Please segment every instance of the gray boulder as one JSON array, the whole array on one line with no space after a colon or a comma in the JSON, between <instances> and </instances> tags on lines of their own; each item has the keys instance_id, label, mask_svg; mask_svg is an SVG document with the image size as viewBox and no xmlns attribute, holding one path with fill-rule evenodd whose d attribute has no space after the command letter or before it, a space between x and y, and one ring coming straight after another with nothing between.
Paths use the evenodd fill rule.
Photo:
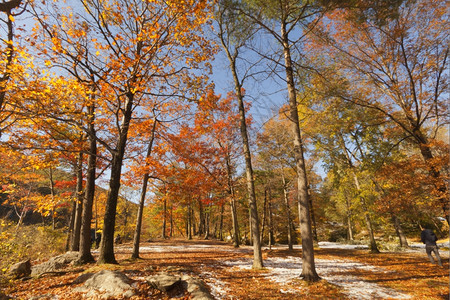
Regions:
<instances>
[{"instance_id":1,"label":"gray boulder","mask_svg":"<svg viewBox=\"0 0 450 300\"><path fill-rule=\"evenodd\" d=\"M161 273L156 275L150 276L146 278L147 282L159 290L165 292L169 291L176 286L180 285L186 288L187 292L189 292L192 300L212 300L214 299L209 292L205 284L201 281L190 276L186 275L181 276L164 273Z\"/></svg>"},{"instance_id":2,"label":"gray boulder","mask_svg":"<svg viewBox=\"0 0 450 300\"><path fill-rule=\"evenodd\" d=\"M35 277L45 273L54 272L61 269L65 268L70 264L78 260L79 256L79 252L71 251L55 257L50 258L49 260L41 264L32 267L31 272L31 276Z\"/></svg>"},{"instance_id":3,"label":"gray boulder","mask_svg":"<svg viewBox=\"0 0 450 300\"><path fill-rule=\"evenodd\" d=\"M84 297L89 298L99 297L103 299L112 298L124 297L128 298L133 296L135 293L133 287L131 286L132 280L128 278L125 274L117 271L105 270L101 271L88 277L83 286L74 289L74 291L86 293ZM82 281L86 278L82 278L84 279L78 281ZM80 276L86 276L85 274ZM74 281L77 282L77 279Z\"/></svg>"},{"instance_id":4,"label":"gray boulder","mask_svg":"<svg viewBox=\"0 0 450 300\"><path fill-rule=\"evenodd\" d=\"M207 287L201 280L190 277L190 276L186 275L182 276L181 280L186 282L187 284L187 290L191 295L192 299L197 300L212 300L214 299L210 293Z\"/></svg>"},{"instance_id":5,"label":"gray boulder","mask_svg":"<svg viewBox=\"0 0 450 300\"><path fill-rule=\"evenodd\" d=\"M28 260L19 262L11 266L6 276L16 279L29 276L31 273L31 262L29 258Z\"/></svg>"},{"instance_id":6,"label":"gray boulder","mask_svg":"<svg viewBox=\"0 0 450 300\"><path fill-rule=\"evenodd\" d=\"M166 273L162 273L155 275L151 276L146 279L149 284L155 288L161 291L166 292L170 290L177 284L181 281L181 280L180 276L171 275Z\"/></svg>"}]
</instances>

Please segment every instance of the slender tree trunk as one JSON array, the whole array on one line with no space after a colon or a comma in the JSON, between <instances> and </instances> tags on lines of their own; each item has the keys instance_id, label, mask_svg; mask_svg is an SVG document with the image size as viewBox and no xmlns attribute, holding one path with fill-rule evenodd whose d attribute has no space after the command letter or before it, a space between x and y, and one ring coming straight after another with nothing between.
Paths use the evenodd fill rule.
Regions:
<instances>
[{"instance_id":1,"label":"slender tree trunk","mask_svg":"<svg viewBox=\"0 0 450 300\"><path fill-rule=\"evenodd\" d=\"M290 42L286 28L286 23L282 21L281 28L281 35L282 39L285 65L286 78L289 98L290 118L293 134L294 132L294 152L295 156L298 186L298 203L300 228L302 239L302 272L301 277L305 280L311 282L319 280L320 278L317 273L315 267L313 241L308 193L306 169L303 152L303 143L299 123L297 98L296 93L290 47Z\"/></svg>"},{"instance_id":2,"label":"slender tree trunk","mask_svg":"<svg viewBox=\"0 0 450 300\"><path fill-rule=\"evenodd\" d=\"M248 137L244 104L242 90L242 86L238 78L236 67L236 57L232 57L228 51L227 53L230 63L230 67L233 77L235 85L235 91L238 102L240 121L240 129L243 146L245 161L245 165L248 197L250 213L250 232L252 237L254 257L253 258L253 269L260 269L263 267L263 263L261 250L259 223L255 190L254 184L253 171L250 149Z\"/></svg>"},{"instance_id":3,"label":"slender tree trunk","mask_svg":"<svg viewBox=\"0 0 450 300\"><path fill-rule=\"evenodd\" d=\"M363 209L364 217L369 234L370 244L370 252L373 253L379 253L379 252L374 236L374 232L370 215L365 198L361 194L361 189L359 181L349 154L342 134L339 133L341 144L342 150L343 150L349 167L352 173L356 189L360 195L359 196L360 201L362 209Z\"/></svg>"},{"instance_id":4,"label":"slender tree trunk","mask_svg":"<svg viewBox=\"0 0 450 300\"><path fill-rule=\"evenodd\" d=\"M371 220L367 206L364 197L360 197L361 204L363 208L364 216L369 233L370 241L370 251L373 253L379 253L379 252L374 236L374 232Z\"/></svg>"},{"instance_id":5,"label":"slender tree trunk","mask_svg":"<svg viewBox=\"0 0 450 300\"><path fill-rule=\"evenodd\" d=\"M406 237L401 226L399 218L396 215L392 214L391 217L397 235L399 239L400 247L409 247Z\"/></svg>"},{"instance_id":6,"label":"slender tree trunk","mask_svg":"<svg viewBox=\"0 0 450 300\"><path fill-rule=\"evenodd\" d=\"M379 252L374 236L374 232L371 220L369 211L364 197L360 195L360 197L359 195L361 205L363 209L364 216L367 228L369 233L370 243L370 251L373 253L379 253ZM356 188L357 188L358 193L361 193L361 191L358 178L354 172L353 170L353 174Z\"/></svg>"},{"instance_id":7,"label":"slender tree trunk","mask_svg":"<svg viewBox=\"0 0 450 300\"><path fill-rule=\"evenodd\" d=\"M379 252L374 236L374 232L371 220L369 211L364 197L360 195L360 197L359 195L360 201L363 211L366 224L369 233L370 243L370 252L375 253L379 253ZM353 174L356 188L357 188L358 193L361 193L358 177L357 177L355 172L353 170Z\"/></svg>"},{"instance_id":8,"label":"slender tree trunk","mask_svg":"<svg viewBox=\"0 0 450 300\"><path fill-rule=\"evenodd\" d=\"M439 170L435 168L432 162L433 158L433 153L428 140L419 128L418 128L413 131L414 132L414 136L417 142L422 156L424 160L428 163L430 175L435 178L437 183L435 185L436 190L439 191L440 195L438 199L442 206L443 213L448 225L450 225L450 218L449 214L450 206L450 201L448 201L449 193L447 184L441 175ZM414 123L410 124L414 128L416 127Z\"/></svg>"},{"instance_id":9,"label":"slender tree trunk","mask_svg":"<svg viewBox=\"0 0 450 300\"><path fill-rule=\"evenodd\" d=\"M170 230L169 235L170 239L172 237L174 233L174 229L173 214L173 205L174 204L170 203Z\"/></svg>"},{"instance_id":10,"label":"slender tree trunk","mask_svg":"<svg viewBox=\"0 0 450 300\"><path fill-rule=\"evenodd\" d=\"M203 205L201 200L199 197L198 201L199 211L199 222L198 231L198 235L201 235L205 233L205 218L203 209Z\"/></svg>"},{"instance_id":11,"label":"slender tree trunk","mask_svg":"<svg viewBox=\"0 0 450 300\"><path fill-rule=\"evenodd\" d=\"M308 194L310 209L311 216L312 228L313 240L314 238L315 243L318 243L318 239L316 225L314 210L312 199L311 195L308 192Z\"/></svg>"},{"instance_id":12,"label":"slender tree trunk","mask_svg":"<svg viewBox=\"0 0 450 300\"><path fill-rule=\"evenodd\" d=\"M49 174L50 188L52 205L52 209L51 213L52 217L52 230L55 230L55 205L54 201L55 195L54 185L53 174L53 169L50 165L49 170Z\"/></svg>"},{"instance_id":13,"label":"slender tree trunk","mask_svg":"<svg viewBox=\"0 0 450 300\"><path fill-rule=\"evenodd\" d=\"M223 228L224 212L224 204L223 202L220 206L220 213L219 230L219 240L222 241L223 241Z\"/></svg>"},{"instance_id":14,"label":"slender tree trunk","mask_svg":"<svg viewBox=\"0 0 450 300\"><path fill-rule=\"evenodd\" d=\"M72 202L71 213L68 227L68 231L66 239L65 250L66 252L70 250L72 237L73 235L74 225L76 210L76 200L73 200Z\"/></svg>"},{"instance_id":15,"label":"slender tree trunk","mask_svg":"<svg viewBox=\"0 0 450 300\"><path fill-rule=\"evenodd\" d=\"M208 207L208 211L206 211L204 215L205 233L204 239L209 239L210 233L210 222L211 212Z\"/></svg>"},{"instance_id":16,"label":"slender tree trunk","mask_svg":"<svg viewBox=\"0 0 450 300\"><path fill-rule=\"evenodd\" d=\"M195 214L195 207L192 203L191 208L191 222L192 232L193 236L197 235L199 230L198 228L197 230L197 226Z\"/></svg>"},{"instance_id":17,"label":"slender tree trunk","mask_svg":"<svg viewBox=\"0 0 450 300\"><path fill-rule=\"evenodd\" d=\"M76 209L74 223L74 228L73 233L71 239L71 251L79 251L80 241L80 237L82 221L82 212L84 195L83 190L83 177L82 170L83 158L83 154L80 152L77 159L76 170L77 174L76 175L77 179L76 190Z\"/></svg>"},{"instance_id":18,"label":"slender tree trunk","mask_svg":"<svg viewBox=\"0 0 450 300\"><path fill-rule=\"evenodd\" d=\"M166 227L167 205L167 201L164 197L163 204L163 219L162 234L162 238L165 239L166 239Z\"/></svg>"},{"instance_id":19,"label":"slender tree trunk","mask_svg":"<svg viewBox=\"0 0 450 300\"><path fill-rule=\"evenodd\" d=\"M348 235L348 239L352 241L354 240L353 236L352 225L352 215L350 201L346 194L345 196L346 200L347 218Z\"/></svg>"},{"instance_id":20,"label":"slender tree trunk","mask_svg":"<svg viewBox=\"0 0 450 300\"><path fill-rule=\"evenodd\" d=\"M6 29L4 29L4 34L5 32L7 36L6 45L6 49L2 49L2 56L4 61L3 70L5 70L0 77L0 113L5 107L5 102L8 82L10 78L10 66L12 65L15 51L15 48L13 40L14 38L14 28L13 24L14 18L12 11L13 9L18 8L21 4L23 0L12 0L8 1L2 1L0 8L0 11L6 14L6 17L3 22L6 23ZM5 120L1 119L0 122L0 139L2 136L2 129L1 122Z\"/></svg>"},{"instance_id":21,"label":"slender tree trunk","mask_svg":"<svg viewBox=\"0 0 450 300\"><path fill-rule=\"evenodd\" d=\"M400 247L409 247L407 241L406 237L401 226L400 221L396 215L392 212L391 213L391 219L395 230L398 237L399 237L399 241ZM372 178L372 182L374 183L375 187L376 190L384 195L386 195L384 189L380 186L376 180Z\"/></svg>"},{"instance_id":22,"label":"slender tree trunk","mask_svg":"<svg viewBox=\"0 0 450 300\"><path fill-rule=\"evenodd\" d=\"M96 166L97 154L96 131L94 127L95 115L95 105L92 103L89 107L89 121L88 128L89 150L85 192L83 201L82 222L79 251L80 253L80 263L87 263L95 261L90 251L92 243L90 230L91 232L92 211L95 192Z\"/></svg>"},{"instance_id":23,"label":"slender tree trunk","mask_svg":"<svg viewBox=\"0 0 450 300\"><path fill-rule=\"evenodd\" d=\"M230 206L232 219L233 239L233 245L236 249L237 248L240 246L240 237L238 221L237 215L236 202L234 197L233 196L230 200Z\"/></svg>"},{"instance_id":24,"label":"slender tree trunk","mask_svg":"<svg viewBox=\"0 0 450 300\"><path fill-rule=\"evenodd\" d=\"M288 247L289 250L293 250L292 235L292 229L291 231L292 225L291 214L289 200L286 180L284 174L282 174L283 191L285 207L286 207L287 227Z\"/></svg>"},{"instance_id":25,"label":"slender tree trunk","mask_svg":"<svg viewBox=\"0 0 450 300\"><path fill-rule=\"evenodd\" d=\"M119 194L121 174L122 167L128 135L128 131L132 115L133 100L134 96L130 91L127 95L127 100L124 109L124 114L122 120L122 124L119 131L119 135L115 151L113 153L111 168L111 175L109 183L109 189L106 203L103 230L100 253L98 261L100 263L117 263L114 254L114 240L115 222L118 198Z\"/></svg>"},{"instance_id":26,"label":"slender tree trunk","mask_svg":"<svg viewBox=\"0 0 450 300\"><path fill-rule=\"evenodd\" d=\"M227 175L228 189L228 190L230 197L230 205L232 221L233 233L233 244L236 249L240 246L240 239L238 222L236 204L235 197L235 193L232 179L232 175L230 157L228 153L226 156Z\"/></svg>"},{"instance_id":27,"label":"slender tree trunk","mask_svg":"<svg viewBox=\"0 0 450 300\"><path fill-rule=\"evenodd\" d=\"M267 191L265 188L264 193L264 199L263 208L263 212L261 220L262 220L261 230L261 234L260 238L262 246L264 243L264 233L266 221L267 196Z\"/></svg>"},{"instance_id":28,"label":"slender tree trunk","mask_svg":"<svg viewBox=\"0 0 450 300\"><path fill-rule=\"evenodd\" d=\"M94 233L95 240L95 244L96 250L99 246L97 242L98 234L98 197L94 199L94 203L95 219L95 235ZM100 237L101 239L101 236Z\"/></svg>"},{"instance_id":29,"label":"slender tree trunk","mask_svg":"<svg viewBox=\"0 0 450 300\"><path fill-rule=\"evenodd\" d=\"M269 223L268 221L269 232L268 237L269 235L269 248L271 249L275 242L274 237L273 215L272 210L272 206L270 188L269 190L267 200L268 209L268 213Z\"/></svg>"},{"instance_id":30,"label":"slender tree trunk","mask_svg":"<svg viewBox=\"0 0 450 300\"><path fill-rule=\"evenodd\" d=\"M191 203L189 203L188 208L188 230L187 234L188 240L192 240L192 212Z\"/></svg>"},{"instance_id":31,"label":"slender tree trunk","mask_svg":"<svg viewBox=\"0 0 450 300\"><path fill-rule=\"evenodd\" d=\"M139 205L137 214L136 225L134 233L133 242L133 251L131 257L135 259L139 258L139 252L140 238L142 226L142 219L145 202L145 197L147 189L149 175L150 174L146 173L143 179L141 192Z\"/></svg>"},{"instance_id":32,"label":"slender tree trunk","mask_svg":"<svg viewBox=\"0 0 450 300\"><path fill-rule=\"evenodd\" d=\"M77 180L75 191L75 198L72 203L72 209L71 216L69 224L69 229L67 238L66 243L66 251L79 251L79 242L81 223L81 217L82 209L81 211L82 197L82 153L80 152L77 159L76 163L74 167L74 174ZM74 238L77 234L77 239L75 244ZM78 206L80 206L80 210L78 213ZM76 244L76 249L74 248Z\"/></svg>"},{"instance_id":33,"label":"slender tree trunk","mask_svg":"<svg viewBox=\"0 0 450 300\"><path fill-rule=\"evenodd\" d=\"M23 219L24 219L28 211L26 207L23 208L20 214L17 212L17 208L15 205L14 207L16 211L17 216L19 216L19 220L16 226L16 227L15 231L17 232L19 228L22 224L23 223Z\"/></svg>"}]
</instances>

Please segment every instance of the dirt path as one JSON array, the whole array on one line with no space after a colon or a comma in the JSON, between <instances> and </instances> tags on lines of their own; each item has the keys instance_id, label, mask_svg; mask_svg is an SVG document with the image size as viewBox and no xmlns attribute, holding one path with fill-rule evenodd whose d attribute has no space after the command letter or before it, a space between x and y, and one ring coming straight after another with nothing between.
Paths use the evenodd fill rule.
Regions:
<instances>
[{"instance_id":1,"label":"dirt path","mask_svg":"<svg viewBox=\"0 0 450 300\"><path fill-rule=\"evenodd\" d=\"M159 241L141 244L141 260L130 260L131 246L126 244L116 247L116 255L119 265L98 265L93 264L77 268L67 269L68 273L64 276L40 278L18 283L6 289L7 294L22 299L29 299L29 296L47 295L49 299L83 299L83 295L72 291L77 285L71 283L82 272L94 272L104 268L120 270L134 280L138 295L131 299L189 299L188 295L170 295L157 291L146 284L145 278L162 271L171 273L186 274L200 278L207 284L213 296L217 299L384 299L449 299L448 252L441 254L446 261L443 268L432 265L427 261L425 253L384 253L373 255L364 250L323 248L315 250L317 271L323 280L310 285L299 279L301 272L301 250L297 249L289 251L284 247L263 250L265 269L258 271L251 270L252 249L246 246L236 249L222 242L197 240L192 241L176 240L174 241Z\"/></svg>"}]
</instances>

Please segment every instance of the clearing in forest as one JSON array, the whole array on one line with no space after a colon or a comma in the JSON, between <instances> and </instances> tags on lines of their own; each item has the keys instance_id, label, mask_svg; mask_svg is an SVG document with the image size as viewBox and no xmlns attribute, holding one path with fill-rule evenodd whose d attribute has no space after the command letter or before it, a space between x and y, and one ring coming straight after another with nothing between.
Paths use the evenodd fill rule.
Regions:
<instances>
[{"instance_id":1,"label":"clearing in forest","mask_svg":"<svg viewBox=\"0 0 450 300\"><path fill-rule=\"evenodd\" d=\"M22 299L45 295L44 299L87 299L85 294L73 290L81 284L72 283L80 274L108 269L120 271L132 279L137 294L130 299L191 299L189 292L178 289L174 291L162 292L150 286L146 281L146 277L163 272L171 274L184 274L203 280L214 299L449 299L448 251L440 251L444 264L443 268L430 264L424 251L402 252L385 252L378 254L371 254L366 250L346 248L339 248L324 244L315 250L316 270L323 280L315 283L307 283L299 279L301 272L301 250L296 248L292 251L288 251L286 245L263 249L265 269L257 271L252 270L252 247L244 246L237 249L226 243L208 240L158 240L158 241L143 243L140 249L141 259L130 260L132 245L126 244L116 247L116 255L119 265L89 265L67 268L65 275L49 276L17 282L3 290L9 296Z\"/></svg>"}]
</instances>

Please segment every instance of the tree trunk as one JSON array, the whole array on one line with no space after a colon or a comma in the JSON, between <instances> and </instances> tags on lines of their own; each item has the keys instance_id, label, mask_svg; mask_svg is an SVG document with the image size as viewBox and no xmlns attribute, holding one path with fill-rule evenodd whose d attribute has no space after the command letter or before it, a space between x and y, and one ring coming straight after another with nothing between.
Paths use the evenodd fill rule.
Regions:
<instances>
[{"instance_id":1,"label":"tree trunk","mask_svg":"<svg viewBox=\"0 0 450 300\"><path fill-rule=\"evenodd\" d=\"M373 253L379 253L379 252L374 236L374 232L371 220L370 215L365 198L363 196L359 195L359 197L362 209L363 209L364 217L369 234L370 244L370 252ZM342 150L343 150L349 167L352 173L356 189L358 193L361 194L361 189L359 181L349 154L342 134L339 133L341 144Z\"/></svg>"},{"instance_id":2,"label":"tree trunk","mask_svg":"<svg viewBox=\"0 0 450 300\"><path fill-rule=\"evenodd\" d=\"M221 241L225 240L223 238L223 228L224 212L224 204L223 202L220 206L220 213L219 230L219 240Z\"/></svg>"},{"instance_id":3,"label":"tree trunk","mask_svg":"<svg viewBox=\"0 0 450 300\"><path fill-rule=\"evenodd\" d=\"M70 250L71 246L71 242L73 234L74 229L74 225L76 210L77 201L75 200L72 201L71 213L68 228L68 233L67 233L65 249L66 252Z\"/></svg>"},{"instance_id":4,"label":"tree trunk","mask_svg":"<svg viewBox=\"0 0 450 300\"><path fill-rule=\"evenodd\" d=\"M97 198L95 199L94 200L95 219L95 235L94 233L95 241L95 245L96 249L97 249L99 245L97 241L98 239L98 198ZM101 236L100 237L101 239Z\"/></svg>"},{"instance_id":5,"label":"tree trunk","mask_svg":"<svg viewBox=\"0 0 450 300\"><path fill-rule=\"evenodd\" d=\"M51 213L52 217L52 230L55 230L55 205L54 200L55 194L53 176L53 169L50 165L49 170L49 174L50 188L52 205L52 209Z\"/></svg>"},{"instance_id":6,"label":"tree trunk","mask_svg":"<svg viewBox=\"0 0 450 300\"><path fill-rule=\"evenodd\" d=\"M450 218L449 213L450 207L450 203L448 200L448 189L447 184L442 177L439 170L434 167L433 163L430 162L433 160L433 154L428 141L424 135L419 128L414 131L414 136L417 142L422 156L424 160L428 163L430 175L437 180L435 188L439 191L441 195L438 199L442 206L443 214L444 212L444 217L450 226ZM411 124L412 126L415 124Z\"/></svg>"},{"instance_id":7,"label":"tree trunk","mask_svg":"<svg viewBox=\"0 0 450 300\"><path fill-rule=\"evenodd\" d=\"M189 202L188 209L188 229L187 234L188 240L192 240L192 210L191 205Z\"/></svg>"},{"instance_id":8,"label":"tree trunk","mask_svg":"<svg viewBox=\"0 0 450 300\"><path fill-rule=\"evenodd\" d=\"M261 234L260 238L262 246L264 243L264 233L266 221L266 217L267 199L267 191L265 188L264 193L264 199L263 208L263 212L261 220L262 220L261 230Z\"/></svg>"},{"instance_id":9,"label":"tree trunk","mask_svg":"<svg viewBox=\"0 0 450 300\"><path fill-rule=\"evenodd\" d=\"M316 225L314 210L312 199L311 195L308 192L308 194L310 209L311 218L312 226L313 240L314 238L315 243L318 243L318 239Z\"/></svg>"},{"instance_id":10,"label":"tree trunk","mask_svg":"<svg viewBox=\"0 0 450 300\"><path fill-rule=\"evenodd\" d=\"M239 226L238 225L237 213L235 197L235 193L232 179L232 175L230 157L228 153L227 152L226 158L227 174L228 192L230 196L230 205L232 221L233 233L233 247L238 248L240 244Z\"/></svg>"},{"instance_id":11,"label":"tree trunk","mask_svg":"<svg viewBox=\"0 0 450 300\"><path fill-rule=\"evenodd\" d=\"M272 204L271 200L270 189L269 192L267 199L268 210L268 214L269 222L268 221L269 233L268 235L269 239L269 246L270 250L271 248L274 244L274 232L272 208Z\"/></svg>"},{"instance_id":12,"label":"tree trunk","mask_svg":"<svg viewBox=\"0 0 450 300\"><path fill-rule=\"evenodd\" d=\"M291 214L289 200L286 180L284 174L282 174L283 191L285 207L286 207L287 227L288 247L289 250L293 250L292 235L292 229L291 231L292 225Z\"/></svg>"},{"instance_id":13,"label":"tree trunk","mask_svg":"<svg viewBox=\"0 0 450 300\"><path fill-rule=\"evenodd\" d=\"M80 237L82 221L82 212L84 195L83 190L83 177L82 170L83 158L83 154L80 152L78 156L76 167L77 168L76 173L77 180L76 191L76 209L74 223L74 227L73 234L71 240L71 251L79 251L80 241Z\"/></svg>"},{"instance_id":14,"label":"tree trunk","mask_svg":"<svg viewBox=\"0 0 450 300\"><path fill-rule=\"evenodd\" d=\"M207 213L206 211L204 215L205 230L205 234L204 239L209 239L210 233L210 221L211 211L208 209Z\"/></svg>"},{"instance_id":15,"label":"tree trunk","mask_svg":"<svg viewBox=\"0 0 450 300\"><path fill-rule=\"evenodd\" d=\"M354 241L353 235L352 226L352 215L350 203L349 199L346 194L345 196L346 200L347 217L348 235L348 240Z\"/></svg>"},{"instance_id":16,"label":"tree trunk","mask_svg":"<svg viewBox=\"0 0 450 300\"><path fill-rule=\"evenodd\" d=\"M137 214L136 225L133 240L133 251L131 257L135 259L139 258L139 252L140 238L142 226L142 219L145 201L145 197L147 189L149 174L145 172L143 180L141 192L139 206Z\"/></svg>"},{"instance_id":17,"label":"tree trunk","mask_svg":"<svg viewBox=\"0 0 450 300\"><path fill-rule=\"evenodd\" d=\"M372 224L369 211L364 197L360 195L360 197L359 195L361 205L363 209L364 216L367 228L369 233L370 243L370 252L373 253L379 253L379 251L374 237L374 233ZM358 178L356 174L353 169L353 173L356 188L357 188L358 193L361 193L361 191ZM353 168L352 165L350 166Z\"/></svg>"},{"instance_id":18,"label":"tree trunk","mask_svg":"<svg viewBox=\"0 0 450 300\"><path fill-rule=\"evenodd\" d=\"M96 132L94 127L95 115L95 105L91 104L89 107L89 121L88 128L89 150L85 192L83 202L82 219L82 223L80 241L80 263L89 263L95 261L90 251L92 243L91 238L91 231L92 211L95 192L96 168L97 153Z\"/></svg>"},{"instance_id":19,"label":"tree trunk","mask_svg":"<svg viewBox=\"0 0 450 300\"><path fill-rule=\"evenodd\" d=\"M394 228L398 237L399 237L399 241L400 247L408 247L408 244L400 223L400 221L395 214L391 211L391 219L393 223ZM383 194L383 195L387 195L381 185L380 186L376 180L372 178L372 182L374 183L376 191Z\"/></svg>"},{"instance_id":20,"label":"tree trunk","mask_svg":"<svg viewBox=\"0 0 450 300\"><path fill-rule=\"evenodd\" d=\"M401 226L399 218L396 215L392 214L391 217L397 235L399 239L400 247L409 247L406 237Z\"/></svg>"},{"instance_id":21,"label":"tree trunk","mask_svg":"<svg viewBox=\"0 0 450 300\"><path fill-rule=\"evenodd\" d=\"M197 233L199 236L205 233L205 218L203 208L203 204L200 198L198 199L199 213L199 220L198 233Z\"/></svg>"},{"instance_id":22,"label":"tree trunk","mask_svg":"<svg viewBox=\"0 0 450 300\"><path fill-rule=\"evenodd\" d=\"M289 98L290 118L293 134L294 132L294 152L295 156L298 186L298 203L300 228L302 239L302 272L301 277L305 280L311 282L320 280L315 268L313 242L308 195L306 168L303 153L303 143L299 123L298 108L292 63L290 51L290 42L286 28L286 23L282 21L281 28L281 35L282 39L285 65L286 78Z\"/></svg>"},{"instance_id":23,"label":"tree trunk","mask_svg":"<svg viewBox=\"0 0 450 300\"><path fill-rule=\"evenodd\" d=\"M119 131L119 135L116 148L112 155L111 174L109 185L109 189L106 204L103 230L100 253L98 261L100 263L112 263L116 264L117 262L114 255L114 240L115 222L118 198L119 194L121 174L123 159L125 152L128 134L128 131L132 115L133 100L134 96L131 92L128 92L124 109L124 113L121 126Z\"/></svg>"},{"instance_id":24,"label":"tree trunk","mask_svg":"<svg viewBox=\"0 0 450 300\"><path fill-rule=\"evenodd\" d=\"M260 240L259 236L260 232L259 227L259 223L255 190L254 184L253 171L250 149L248 137L244 104L241 84L238 78L236 67L236 60L227 52L230 63L231 72L232 72L235 85L235 91L238 102L239 110L239 114L240 130L243 146L245 161L245 169L247 185L247 189L250 213L250 230L252 238L254 255L253 260L253 269L261 269L263 265Z\"/></svg>"},{"instance_id":25,"label":"tree trunk","mask_svg":"<svg viewBox=\"0 0 450 300\"><path fill-rule=\"evenodd\" d=\"M167 202L166 198L164 198L163 203L163 217L162 234L162 238L165 239L166 239L166 224L167 208Z\"/></svg>"},{"instance_id":26,"label":"tree trunk","mask_svg":"<svg viewBox=\"0 0 450 300\"><path fill-rule=\"evenodd\" d=\"M172 237L174 233L174 229L173 214L173 206L171 202L170 207L170 228L169 237Z\"/></svg>"},{"instance_id":27,"label":"tree trunk","mask_svg":"<svg viewBox=\"0 0 450 300\"><path fill-rule=\"evenodd\" d=\"M8 82L10 78L10 66L12 65L15 51L15 48L13 40L15 35L14 34L14 28L13 24L14 18L12 12L13 9L18 8L21 4L23 0L12 0L4 2L0 3L0 11L6 14L6 17L4 21L7 29L3 29L7 36L6 44L6 48L2 49L2 56L4 61L3 70L7 70L0 76L0 112L5 108L5 104L6 94ZM0 126L0 139L2 136L2 126ZM0 121L4 121L3 119Z\"/></svg>"},{"instance_id":28,"label":"tree trunk","mask_svg":"<svg viewBox=\"0 0 450 300\"><path fill-rule=\"evenodd\" d=\"M237 72L236 62L238 55L238 50L236 49L232 55L229 49L228 46L224 39L223 30L220 35L223 47L227 55L231 72L233 77L235 92L238 101L239 115L239 124L245 161L245 168L250 215L249 219L251 223L250 230L252 232L253 250L253 269L260 269L263 267L263 263L261 249L259 223L258 217L256 197L254 183L252 163L248 137L244 103L244 96L242 92L243 87Z\"/></svg>"}]
</instances>

